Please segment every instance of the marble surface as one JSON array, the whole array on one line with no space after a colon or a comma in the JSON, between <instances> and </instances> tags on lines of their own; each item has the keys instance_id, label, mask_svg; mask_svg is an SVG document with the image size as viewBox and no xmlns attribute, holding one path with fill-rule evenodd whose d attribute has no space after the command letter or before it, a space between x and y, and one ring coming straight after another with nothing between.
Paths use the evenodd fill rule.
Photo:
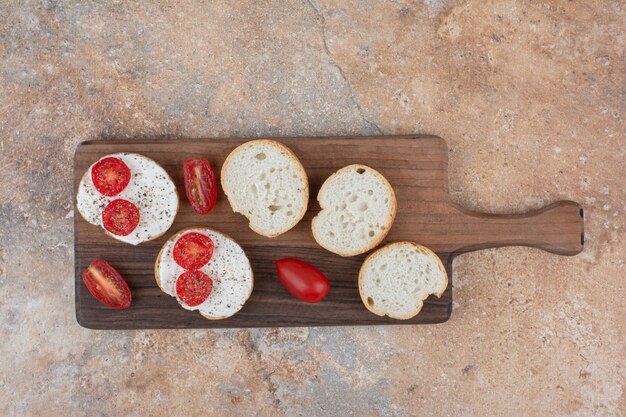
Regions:
<instances>
[{"instance_id":1,"label":"marble surface","mask_svg":"<svg viewBox=\"0 0 626 417\"><path fill-rule=\"evenodd\" d=\"M0 195L0 416L242 415L247 416L503 416L618 416L626 414L626 315L624 258L626 67L626 8L622 1L408 1L307 1L181 2L1 2L0 7ZM524 212L563 198L579 201L586 207L586 251L574 257L558 257L532 248L509 248L466 254L455 261L453 319L442 325L406 327L266 329L211 331L92 331L76 325L73 302L72 157L77 144L86 139L363 134L432 133L446 138L450 149L450 191L453 200L469 208L490 212Z\"/></svg>"}]
</instances>

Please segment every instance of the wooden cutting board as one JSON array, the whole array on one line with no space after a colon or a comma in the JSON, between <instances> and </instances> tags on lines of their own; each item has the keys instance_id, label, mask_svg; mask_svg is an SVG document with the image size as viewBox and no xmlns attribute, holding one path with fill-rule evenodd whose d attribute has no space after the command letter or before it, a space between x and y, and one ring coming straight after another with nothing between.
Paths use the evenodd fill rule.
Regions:
<instances>
[{"instance_id":1,"label":"wooden cutting board","mask_svg":"<svg viewBox=\"0 0 626 417\"><path fill-rule=\"evenodd\" d=\"M162 165L175 181L181 197L181 207L172 228L162 238L135 246L119 242L105 235L101 228L88 224L75 209L75 296L77 320L81 326L97 329L264 327L271 326L309 326L440 323L449 319L452 307L452 261L456 255L473 250L512 245L532 246L560 255L575 255L583 249L583 209L575 202L561 201L536 211L520 215L496 215L470 212L450 202L447 189L447 146L440 137L417 136L285 138L279 139L296 153L308 173L311 189L308 213L296 227L280 237L271 239L258 235L250 230L244 217L232 212L225 196L220 189L217 206L208 216L199 216L192 211L184 193L182 166L185 159L203 157L210 161L219 180L221 164L233 148L250 139L221 139L154 141L91 141L80 144L75 154L74 183L76 192L81 177L91 164L104 155L117 152L134 152L146 155ZM428 297L420 314L412 319L401 321L376 316L365 309L360 299L357 286L358 269L366 255L343 258L320 248L313 239L310 229L311 220L319 209L316 197L322 182L336 170L353 162L369 165L382 173L394 187L398 200L397 218L385 241L412 240L432 248L447 266L449 285L442 298ZM165 240L178 230L194 225L205 225L226 233L240 243L249 257L255 274L255 286L251 297L239 313L225 320L209 321L180 307L175 299L161 292L154 281L153 269L156 257ZM275 260L294 256L316 266L326 274L331 284L331 291L320 304L308 304L297 300L284 289L275 274ZM81 279L82 272L93 259L107 259L126 279L134 296L129 310L113 310L102 305L89 294Z\"/></svg>"}]
</instances>

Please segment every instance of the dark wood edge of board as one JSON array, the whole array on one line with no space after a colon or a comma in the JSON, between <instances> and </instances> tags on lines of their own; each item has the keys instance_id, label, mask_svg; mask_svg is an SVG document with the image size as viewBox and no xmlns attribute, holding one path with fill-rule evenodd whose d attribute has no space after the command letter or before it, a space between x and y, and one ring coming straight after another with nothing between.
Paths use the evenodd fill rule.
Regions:
<instances>
[{"instance_id":1,"label":"dark wood edge of board","mask_svg":"<svg viewBox=\"0 0 626 417\"><path fill-rule=\"evenodd\" d=\"M446 316L440 320L434 320L423 323L408 322L404 320L397 320L391 323L357 323L345 322L341 324L333 323L325 324L303 325L288 324L274 325L269 324L267 325L260 324L256 325L234 325L226 319L224 320L213 320L211 327L185 327L146 325L140 327L132 326L126 326L122 323L118 323L114 329L109 327L93 325L84 323L77 317L77 323L82 327L86 329L98 331L123 330L173 330L186 331L200 329L208 330L215 329L240 329L263 328L274 328L278 327L287 328L317 328L340 327L386 326L404 326L427 325L440 325L449 321L451 316L452 306L451 302L446 311Z\"/></svg>"},{"instance_id":2,"label":"dark wood edge of board","mask_svg":"<svg viewBox=\"0 0 626 417\"><path fill-rule=\"evenodd\" d=\"M125 138L119 138L115 137L99 139L90 139L80 142L77 146L74 155L74 161L79 148L86 145L96 145L100 144L107 145L131 145L135 144L139 145L148 144L159 144L171 142L202 143L213 141L235 142L268 139L279 141L284 140L323 139L330 138L326 136L314 136L304 135L302 136L287 136L277 137L273 136L243 137L209 137L205 138L158 136L150 139L142 138L130 141ZM438 136L427 134L409 134L407 135L392 135L393 139L434 139L442 142L447 147L445 140ZM373 136L366 136L346 135L344 136L332 136L333 139L345 140L373 140L388 137L383 135Z\"/></svg>"}]
</instances>

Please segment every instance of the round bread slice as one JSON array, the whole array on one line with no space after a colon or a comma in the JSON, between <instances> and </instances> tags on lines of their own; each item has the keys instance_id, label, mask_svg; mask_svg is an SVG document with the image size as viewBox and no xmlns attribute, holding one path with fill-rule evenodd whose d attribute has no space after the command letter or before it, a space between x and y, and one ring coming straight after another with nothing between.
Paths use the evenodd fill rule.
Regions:
<instances>
[{"instance_id":1,"label":"round bread slice","mask_svg":"<svg viewBox=\"0 0 626 417\"><path fill-rule=\"evenodd\" d=\"M182 307L188 310L198 310L201 315L210 320L226 319L240 310L251 295L254 282L252 269L249 261L242 248L230 237L222 233L206 227L197 226L184 229L172 236L166 241L158 255L154 270L156 282L159 287L164 293L177 298ZM186 270L175 262L173 256L173 247L180 237L189 232L196 232L209 237L213 241L214 249L211 260L199 270L209 276L213 282L213 290L205 301L197 306L191 307L180 301L176 295L176 282L179 276Z\"/></svg>"},{"instance_id":2,"label":"round bread slice","mask_svg":"<svg viewBox=\"0 0 626 417\"><path fill-rule=\"evenodd\" d=\"M431 293L440 298L448 284L447 274L439 257L429 249L416 243L407 241L401 241L384 246L368 256L361 267L358 280L360 296L367 309L376 315L389 317L402 320L410 319L419 313L423 306L423 302Z\"/></svg>"},{"instance_id":3,"label":"round bread slice","mask_svg":"<svg viewBox=\"0 0 626 417\"><path fill-rule=\"evenodd\" d=\"M312 231L315 239L319 245L332 252L344 256L353 256L366 252L380 244L388 233L395 218L397 203L394 190L384 176L374 169L364 165L355 164L343 168L333 174L325 181L320 190L317 197L321 210L312 222Z\"/></svg>"},{"instance_id":4,"label":"round bread slice","mask_svg":"<svg viewBox=\"0 0 626 417\"><path fill-rule=\"evenodd\" d=\"M124 152L107 155L101 158L114 157L122 160L129 168L131 172L131 180L124 190L117 195L112 197L103 196L95 187L91 177L91 171L96 162L90 166L81 178L76 197L76 207L83 218L89 223L102 227L106 234L117 240L134 245L159 238L166 233L173 223L179 208L179 199L175 184L167 172L155 161L141 154ZM136 228L128 236L118 236L104 229L102 222L102 213L107 204L116 199L125 199L136 205L140 213L140 221Z\"/></svg>"},{"instance_id":5,"label":"round bread slice","mask_svg":"<svg viewBox=\"0 0 626 417\"><path fill-rule=\"evenodd\" d=\"M287 147L277 141L261 139L248 142L239 146L231 152L222 166L221 175L221 184L233 211L244 215L249 221L250 228L259 234L269 237L275 237L293 228L303 217L307 208L309 196L309 187L306 172L295 154Z\"/></svg>"}]
</instances>

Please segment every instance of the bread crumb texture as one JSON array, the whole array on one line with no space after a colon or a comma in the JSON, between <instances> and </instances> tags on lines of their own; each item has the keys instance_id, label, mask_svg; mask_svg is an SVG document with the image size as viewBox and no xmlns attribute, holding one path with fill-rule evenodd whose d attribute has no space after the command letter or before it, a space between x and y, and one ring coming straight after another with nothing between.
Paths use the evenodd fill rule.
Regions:
<instances>
[{"instance_id":1,"label":"bread crumb texture","mask_svg":"<svg viewBox=\"0 0 626 417\"><path fill-rule=\"evenodd\" d=\"M395 213L395 195L391 186L383 176L372 168L360 164L343 168L331 176L323 185L319 193L318 199L322 209L313 222L313 228L316 239L320 245L333 252L341 254L354 254L363 253L380 242L388 232L392 224Z\"/></svg>"},{"instance_id":2,"label":"bread crumb texture","mask_svg":"<svg viewBox=\"0 0 626 417\"><path fill-rule=\"evenodd\" d=\"M283 145L270 140L258 140L241 145L230 154L222 170L222 184L225 192L234 211L242 214L249 219L251 228L259 233L269 236L275 236L285 232L297 224L304 214L308 201L308 181L303 168L295 155Z\"/></svg>"},{"instance_id":3,"label":"bread crumb texture","mask_svg":"<svg viewBox=\"0 0 626 417\"><path fill-rule=\"evenodd\" d=\"M439 259L435 254L409 242L400 242L383 247L366 259L359 275L359 285L361 296L368 309L380 315L387 315L393 318L406 319L414 316L421 310L424 300L431 294L441 294L447 285L447 277Z\"/></svg>"}]
</instances>

